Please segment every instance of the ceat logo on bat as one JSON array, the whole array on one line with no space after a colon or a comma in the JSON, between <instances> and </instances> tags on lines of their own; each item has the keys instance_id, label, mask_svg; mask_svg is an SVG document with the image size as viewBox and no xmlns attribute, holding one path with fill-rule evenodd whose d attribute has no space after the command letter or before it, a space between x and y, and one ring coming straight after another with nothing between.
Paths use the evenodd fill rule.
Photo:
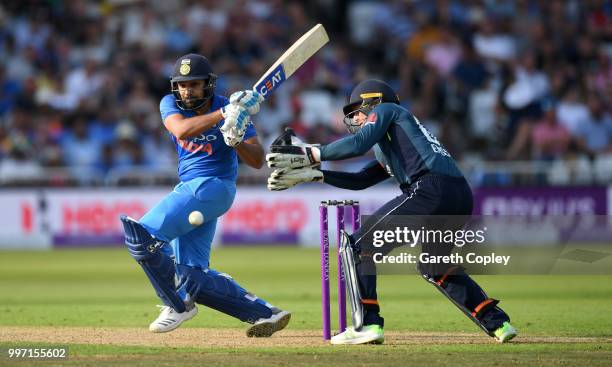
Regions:
<instances>
[{"instance_id":1,"label":"ceat logo on bat","mask_svg":"<svg viewBox=\"0 0 612 367\"><path fill-rule=\"evenodd\" d=\"M264 79L257 87L256 89L261 95L265 96L272 91L285 80L285 76L284 71L281 64L270 73L268 78Z\"/></svg>"}]
</instances>

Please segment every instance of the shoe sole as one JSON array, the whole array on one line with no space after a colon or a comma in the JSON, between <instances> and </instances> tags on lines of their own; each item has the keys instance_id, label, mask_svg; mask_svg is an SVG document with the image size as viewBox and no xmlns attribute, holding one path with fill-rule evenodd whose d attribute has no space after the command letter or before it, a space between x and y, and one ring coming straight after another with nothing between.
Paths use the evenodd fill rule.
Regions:
<instances>
[{"instance_id":1,"label":"shoe sole","mask_svg":"<svg viewBox=\"0 0 612 367\"><path fill-rule=\"evenodd\" d=\"M511 340L517 336L517 333L510 333L512 334L505 336L500 337L502 338L496 338L496 340L500 343L505 343Z\"/></svg>"},{"instance_id":2,"label":"shoe sole","mask_svg":"<svg viewBox=\"0 0 612 367\"><path fill-rule=\"evenodd\" d=\"M365 336L363 337L346 340L340 340L336 341L332 338L331 343L333 345L347 345L370 344L383 344L384 340L384 337L376 336Z\"/></svg>"},{"instance_id":3,"label":"shoe sole","mask_svg":"<svg viewBox=\"0 0 612 367\"><path fill-rule=\"evenodd\" d=\"M287 326L291 318L291 313L287 313L282 316L276 321L264 322L251 326L246 332L247 337L269 337L274 334L274 333L283 329Z\"/></svg>"},{"instance_id":4,"label":"shoe sole","mask_svg":"<svg viewBox=\"0 0 612 367\"><path fill-rule=\"evenodd\" d=\"M153 333L164 333L172 331L178 328L182 323L191 319L196 316L198 312L196 311L194 314L186 318L181 321L174 324L170 324L171 328L167 329L153 329L149 328L149 331Z\"/></svg>"}]
</instances>

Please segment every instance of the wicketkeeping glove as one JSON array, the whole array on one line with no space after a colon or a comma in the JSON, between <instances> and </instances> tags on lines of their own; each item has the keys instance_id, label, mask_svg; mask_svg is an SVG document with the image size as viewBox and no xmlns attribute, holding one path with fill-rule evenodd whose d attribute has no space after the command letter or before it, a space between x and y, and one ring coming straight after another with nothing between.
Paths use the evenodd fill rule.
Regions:
<instances>
[{"instance_id":1,"label":"wicketkeeping glove","mask_svg":"<svg viewBox=\"0 0 612 367\"><path fill-rule=\"evenodd\" d=\"M264 101L264 97L259 93L253 90L235 91L230 97L230 104L238 105L245 108L250 115L254 115L259 111L260 107L260 103Z\"/></svg>"},{"instance_id":2,"label":"wicketkeeping glove","mask_svg":"<svg viewBox=\"0 0 612 367\"><path fill-rule=\"evenodd\" d=\"M300 183L313 182L323 182L323 173L318 169L309 167L297 168L299 169L283 168L274 170L268 179L268 189L272 191L279 191L287 189Z\"/></svg>"},{"instance_id":3,"label":"wicketkeeping glove","mask_svg":"<svg viewBox=\"0 0 612 367\"><path fill-rule=\"evenodd\" d=\"M273 142L270 148L270 152L266 156L267 165L271 168L290 168L315 167L320 165L320 152L317 144L307 144L303 142L295 135L291 129L287 129L282 135Z\"/></svg>"}]
</instances>

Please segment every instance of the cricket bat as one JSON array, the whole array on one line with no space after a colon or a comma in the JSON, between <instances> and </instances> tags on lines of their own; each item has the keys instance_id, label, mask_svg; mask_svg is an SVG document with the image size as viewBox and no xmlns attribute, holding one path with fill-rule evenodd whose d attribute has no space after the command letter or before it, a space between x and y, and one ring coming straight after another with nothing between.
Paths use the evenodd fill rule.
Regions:
<instances>
[{"instance_id":1,"label":"cricket bat","mask_svg":"<svg viewBox=\"0 0 612 367\"><path fill-rule=\"evenodd\" d=\"M317 24L300 38L284 53L280 56L274 64L270 67L253 87L254 90L258 92L265 98L266 98L309 59L313 55L330 40L324 28L321 24Z\"/></svg>"}]
</instances>

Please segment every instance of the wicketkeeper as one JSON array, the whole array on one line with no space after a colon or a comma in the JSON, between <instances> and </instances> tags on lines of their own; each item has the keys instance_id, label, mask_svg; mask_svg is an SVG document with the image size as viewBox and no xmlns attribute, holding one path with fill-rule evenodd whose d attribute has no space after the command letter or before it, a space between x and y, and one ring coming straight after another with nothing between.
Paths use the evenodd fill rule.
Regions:
<instances>
[{"instance_id":1,"label":"wicketkeeper","mask_svg":"<svg viewBox=\"0 0 612 367\"><path fill-rule=\"evenodd\" d=\"M390 86L382 81L371 79L358 84L351 93L350 100L343 110L345 116L344 121L351 135L326 145L307 144L288 133L278 138L271 147L271 152L265 157L269 166L275 168L268 181L269 190L283 190L303 182L324 182L336 187L354 190L364 189L393 176L398 183L402 194L385 204L374 213L375 218L385 218L392 215L426 216L441 215L469 217L472 213L473 201L471 190L455 161L438 140L405 108L399 105L399 98ZM353 314L353 326L332 338L331 344L383 343L384 320L381 316L376 289L376 273L366 270L375 268L371 254L366 253L371 246L364 244L364 238L380 225L380 221L369 221L351 235L343 234L341 250ZM417 268L422 275L486 333L500 342L508 341L518 334L510 322L509 316L497 305L499 301L488 297L478 284L461 267L450 264L442 269L438 266L420 263ZM373 147L377 158L355 173L320 170L320 162L342 160L362 155ZM421 250L440 255L450 253L452 246L436 246Z\"/></svg>"}]
</instances>

